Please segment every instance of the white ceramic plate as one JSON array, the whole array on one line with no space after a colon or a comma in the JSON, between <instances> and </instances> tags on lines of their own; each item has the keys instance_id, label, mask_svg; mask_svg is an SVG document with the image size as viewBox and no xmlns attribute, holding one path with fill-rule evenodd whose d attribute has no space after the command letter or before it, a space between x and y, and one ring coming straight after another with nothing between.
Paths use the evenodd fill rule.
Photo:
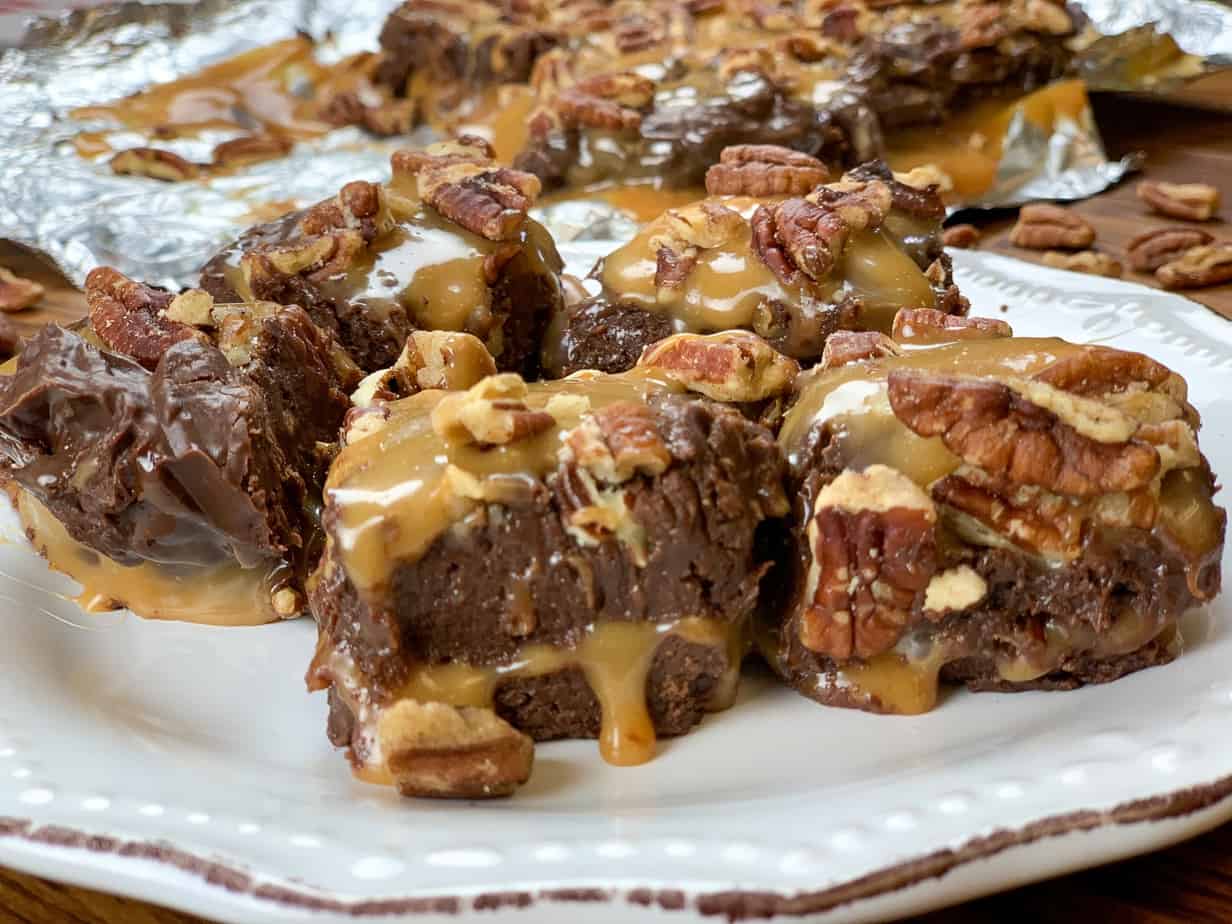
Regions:
<instances>
[{"instance_id":1,"label":"white ceramic plate","mask_svg":"<svg viewBox=\"0 0 1232 924\"><path fill-rule=\"evenodd\" d=\"M867 922L933 907L1171 843L1232 817L1232 681L1227 599L1186 619L1187 651L1173 664L1077 692L1006 695L951 693L933 713L913 719L821 708L754 674L736 704L637 769L605 766L592 741L541 745L532 782L511 800L475 805L400 800L390 791L355 782L324 738L325 700L305 694L302 678L315 638L310 622L227 630L143 622L123 613L89 617L43 588L65 587L30 552L12 544L0 550L0 864L236 922L353 920L371 912L418 921L507 918L536 922L694 920L714 914ZM1136 286L1049 270L989 255L959 254L960 283L981 314L1006 313L1020 334L1052 334L1146 351L1185 374L1204 420L1203 445L1218 473L1232 473L1232 326L1191 301Z\"/></svg>"}]
</instances>

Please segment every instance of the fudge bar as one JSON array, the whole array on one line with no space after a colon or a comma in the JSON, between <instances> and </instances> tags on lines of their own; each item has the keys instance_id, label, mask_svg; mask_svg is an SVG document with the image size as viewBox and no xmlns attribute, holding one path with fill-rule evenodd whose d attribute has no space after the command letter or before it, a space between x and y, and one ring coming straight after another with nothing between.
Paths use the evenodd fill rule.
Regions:
<instances>
[{"instance_id":1,"label":"fudge bar","mask_svg":"<svg viewBox=\"0 0 1232 924\"><path fill-rule=\"evenodd\" d=\"M1077 346L1058 339L1010 338L1003 321L946 319L909 311L896 324L897 342L874 332L832 337L825 362L801 377L779 437L795 499L787 556L792 570L784 595L764 609L763 652L788 683L821 703L889 713L919 713L933 708L941 681L962 684L975 691L1066 689L1107 680L1172 659L1178 646L1177 619L1218 592L1226 513L1213 503L1214 477L1197 444L1198 420L1181 377L1146 356L1102 346Z\"/></svg>"},{"instance_id":2,"label":"fudge bar","mask_svg":"<svg viewBox=\"0 0 1232 924\"><path fill-rule=\"evenodd\" d=\"M556 382L529 384L510 372L483 378L464 391L429 389L388 401L381 382L350 415L346 439L325 486L325 552L309 588L321 639L307 678L311 689L330 691L329 739L345 748L359 777L394 784L406 795L472 797L507 794L528 777L533 740L598 737L604 758L619 765L650 760L658 736L684 734L704 716L731 703L762 576L771 563L762 552L763 529L787 512L783 465L770 432L721 400L750 407L788 393L798 367L750 333L672 339L646 364L617 376L586 372ZM414 385L404 373L396 393Z\"/></svg>"},{"instance_id":3,"label":"fudge bar","mask_svg":"<svg viewBox=\"0 0 1232 924\"><path fill-rule=\"evenodd\" d=\"M265 301L301 306L318 325L333 334L366 373L392 366L413 330L454 330L474 334L486 344L501 370L535 376L542 330L563 299L559 274L563 264L546 229L526 216L540 189L535 177L493 164L489 146L474 138L432 145L426 151L401 150L392 157L393 178L387 186L361 181L348 183L335 198L251 229L203 267L200 286L220 301Z\"/></svg>"},{"instance_id":4,"label":"fudge bar","mask_svg":"<svg viewBox=\"0 0 1232 924\"><path fill-rule=\"evenodd\" d=\"M777 143L831 161L857 163L883 154L883 133L905 125L938 123L975 97L1032 90L1066 72L1077 22L1064 3L1047 0L911 3L709 0L700 3L654 2L507 4L486 0L406 0L388 19L381 33L381 60L374 79L393 94L418 101L425 117L434 125L478 124L497 141L515 135L516 166L538 174L548 187L580 188L597 182L649 182L674 187L697 186L723 147L744 143Z\"/></svg>"},{"instance_id":5,"label":"fudge bar","mask_svg":"<svg viewBox=\"0 0 1232 924\"><path fill-rule=\"evenodd\" d=\"M543 349L543 369L555 377L588 367L614 373L631 367L645 347L677 331L707 333L730 329L753 330L781 352L808 365L819 360L828 337L838 330L890 330L895 312L903 306L963 315L969 306L953 284L950 263L940 238L945 210L934 186L918 188L897 180L882 163L868 163L827 184L827 168L809 156L775 146L749 145L727 148L707 173L708 199L667 211L643 228L631 242L608 255L591 274L603 285L598 295L564 306L548 329Z\"/></svg>"},{"instance_id":6,"label":"fudge bar","mask_svg":"<svg viewBox=\"0 0 1232 924\"><path fill-rule=\"evenodd\" d=\"M144 616L228 624L257 623L299 614L304 604L303 581L315 558L319 486L327 460L322 447L335 439L360 372L339 345L298 307L263 303L220 305L201 289L174 294L137 283L108 268L98 268L86 278L89 319L72 329L49 325L29 339L9 373L0 378L0 452L6 480L32 542L53 566L85 586L81 601L89 610L125 606Z\"/></svg>"}]
</instances>

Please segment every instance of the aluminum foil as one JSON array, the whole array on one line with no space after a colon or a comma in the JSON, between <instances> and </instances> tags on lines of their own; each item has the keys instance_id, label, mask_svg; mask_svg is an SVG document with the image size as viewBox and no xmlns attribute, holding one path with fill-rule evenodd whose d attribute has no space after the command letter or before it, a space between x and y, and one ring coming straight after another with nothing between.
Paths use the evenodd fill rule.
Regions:
<instances>
[{"instance_id":1,"label":"aluminum foil","mask_svg":"<svg viewBox=\"0 0 1232 924\"><path fill-rule=\"evenodd\" d=\"M153 84L185 76L246 49L304 32L318 41L320 57L326 61L375 46L380 25L397 0L207 0L197 3L122 3L33 20L17 46L0 50L0 235L43 251L77 284L93 267L105 263L143 280L172 287L193 284L200 264L245 228L287 208L326 198L349 180L386 178L390 151L408 141L379 141L351 127L296 146L289 157L199 182L175 183L113 175L103 163L82 159L71 142L80 131L101 128L68 117L75 107L111 101ZM1133 158L1109 163L1089 110L1044 132L1022 117L1011 121L994 187L975 207L1000 207L1039 198L1072 199L1094 195L1136 167ZM1124 84L1125 68L1116 55L1116 35L1141 45L1163 30L1189 55L1190 68L1232 64L1232 8L1208 0L1080 0L1092 23L1082 70L1101 87ZM562 241L621 240L633 233L633 222L609 206L594 202L568 202L542 209L541 216ZM190 159L204 159L224 134L161 143ZM143 137L109 137L116 148L144 143Z\"/></svg>"}]
</instances>

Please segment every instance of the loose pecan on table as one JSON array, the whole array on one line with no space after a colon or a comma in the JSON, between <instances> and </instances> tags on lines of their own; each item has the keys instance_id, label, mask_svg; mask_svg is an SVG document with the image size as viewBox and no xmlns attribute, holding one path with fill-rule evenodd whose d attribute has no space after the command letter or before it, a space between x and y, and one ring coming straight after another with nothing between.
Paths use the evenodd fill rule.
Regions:
<instances>
[{"instance_id":1,"label":"loose pecan on table","mask_svg":"<svg viewBox=\"0 0 1232 924\"><path fill-rule=\"evenodd\" d=\"M817 494L806 531L811 556L799 624L800 642L809 649L836 659L871 658L892 648L900 638L916 602L936 572L936 510L931 500L914 482L896 470L874 464L861 473L848 468Z\"/></svg>"},{"instance_id":2,"label":"loose pecan on table","mask_svg":"<svg viewBox=\"0 0 1232 924\"><path fill-rule=\"evenodd\" d=\"M1203 183L1177 184L1159 181L1143 180L1136 188L1137 197L1156 212L1170 217L1193 221L1206 221L1213 217L1220 205L1220 193L1216 187Z\"/></svg>"},{"instance_id":3,"label":"loose pecan on table","mask_svg":"<svg viewBox=\"0 0 1232 924\"><path fill-rule=\"evenodd\" d=\"M1208 232L1199 228L1188 226L1172 226L1145 231L1131 239L1127 246L1127 256L1133 269L1140 272L1153 272L1165 264L1178 259L1192 248L1212 243L1215 238Z\"/></svg>"},{"instance_id":4,"label":"loose pecan on table","mask_svg":"<svg viewBox=\"0 0 1232 924\"><path fill-rule=\"evenodd\" d=\"M44 296L45 290L41 284L16 274L4 267L0 267L0 311L8 313L20 312L33 306Z\"/></svg>"},{"instance_id":5,"label":"loose pecan on table","mask_svg":"<svg viewBox=\"0 0 1232 924\"><path fill-rule=\"evenodd\" d=\"M1168 289L1188 289L1209 287L1232 281L1232 242L1218 242L1189 249L1178 258L1159 267L1155 274L1161 285Z\"/></svg>"},{"instance_id":6,"label":"loose pecan on table","mask_svg":"<svg viewBox=\"0 0 1232 924\"><path fill-rule=\"evenodd\" d=\"M1083 218L1075 213L1051 204L1039 203L1022 206L1018 219L1010 234L1011 244L1028 249L1051 250L1055 249L1080 250L1090 247L1096 236L1094 228Z\"/></svg>"},{"instance_id":7,"label":"loose pecan on table","mask_svg":"<svg viewBox=\"0 0 1232 924\"><path fill-rule=\"evenodd\" d=\"M758 197L804 195L829 178L829 172L822 162L809 155L776 145L749 145L728 146L721 153L719 163L711 166L707 171L705 181L707 193L711 195L738 195Z\"/></svg>"}]
</instances>

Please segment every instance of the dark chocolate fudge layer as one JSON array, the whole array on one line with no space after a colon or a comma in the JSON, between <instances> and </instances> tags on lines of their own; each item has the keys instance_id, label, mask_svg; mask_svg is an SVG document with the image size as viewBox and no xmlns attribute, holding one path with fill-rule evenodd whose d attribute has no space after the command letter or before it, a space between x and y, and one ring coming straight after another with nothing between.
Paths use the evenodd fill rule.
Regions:
<instances>
[{"instance_id":1,"label":"dark chocolate fudge layer","mask_svg":"<svg viewBox=\"0 0 1232 924\"><path fill-rule=\"evenodd\" d=\"M55 566L71 574L90 563L78 545L127 568L110 569L119 584L95 590L140 611L162 604L138 599L141 575L152 569L182 575L225 572L237 584L264 586L264 599L246 599L226 621L257 621L298 612L316 526L314 512L323 462L317 446L334 439L359 376L340 349L296 307L232 306L213 310L203 292L174 296L136 283L109 269L97 269L86 281L91 321L78 331L49 326L30 339L12 374L0 381L0 437L6 473L49 534L33 537ZM182 618L195 618L190 602L165 601ZM133 573L132 589L124 587L124 570Z\"/></svg>"}]
</instances>

